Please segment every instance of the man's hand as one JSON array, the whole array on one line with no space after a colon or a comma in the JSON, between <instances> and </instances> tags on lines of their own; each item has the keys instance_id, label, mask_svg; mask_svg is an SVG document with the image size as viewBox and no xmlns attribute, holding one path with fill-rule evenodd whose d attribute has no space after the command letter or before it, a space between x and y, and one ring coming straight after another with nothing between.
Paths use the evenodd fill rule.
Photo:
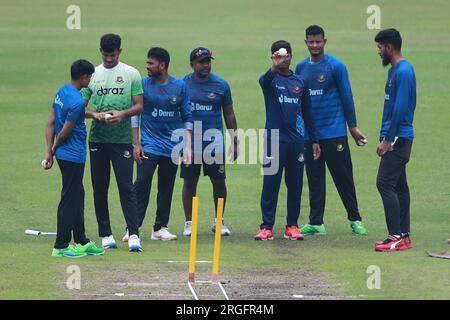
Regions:
<instances>
[{"instance_id":1,"label":"man's hand","mask_svg":"<svg viewBox=\"0 0 450 320\"><path fill-rule=\"evenodd\" d=\"M190 145L189 147L185 147L183 150L183 163L187 166L191 165L192 163L192 151Z\"/></svg>"},{"instance_id":2,"label":"man's hand","mask_svg":"<svg viewBox=\"0 0 450 320\"><path fill-rule=\"evenodd\" d=\"M239 145L238 141L235 141L231 143L228 151L229 160L233 162L238 158L240 150L239 149Z\"/></svg>"},{"instance_id":3,"label":"man's hand","mask_svg":"<svg viewBox=\"0 0 450 320\"><path fill-rule=\"evenodd\" d=\"M367 144L367 140L365 135L356 127L349 129L352 136L358 146L364 146Z\"/></svg>"},{"instance_id":4,"label":"man's hand","mask_svg":"<svg viewBox=\"0 0 450 320\"><path fill-rule=\"evenodd\" d=\"M312 144L313 156L314 160L318 160L320 157L321 153L321 149L319 144L318 143L314 143Z\"/></svg>"},{"instance_id":5,"label":"man's hand","mask_svg":"<svg viewBox=\"0 0 450 320\"><path fill-rule=\"evenodd\" d=\"M48 170L52 168L53 164L53 153L50 149L50 151L47 151L45 156L46 166L45 165L44 170Z\"/></svg>"},{"instance_id":6,"label":"man's hand","mask_svg":"<svg viewBox=\"0 0 450 320\"><path fill-rule=\"evenodd\" d=\"M124 113L121 111L115 110L111 110L107 112L105 112L111 114L111 117L110 117L104 120L108 124L116 124L120 123L123 119L124 117Z\"/></svg>"},{"instance_id":7,"label":"man's hand","mask_svg":"<svg viewBox=\"0 0 450 320\"><path fill-rule=\"evenodd\" d=\"M133 144L133 156L135 160L138 164L142 164L142 159L144 159L146 158L144 152L144 151L140 143L138 144Z\"/></svg>"},{"instance_id":8,"label":"man's hand","mask_svg":"<svg viewBox=\"0 0 450 320\"><path fill-rule=\"evenodd\" d=\"M391 142L389 141L384 140L378 145L376 153L377 151L378 156L382 157L390 150L391 146Z\"/></svg>"},{"instance_id":9,"label":"man's hand","mask_svg":"<svg viewBox=\"0 0 450 320\"><path fill-rule=\"evenodd\" d=\"M279 52L274 52L276 53L272 54L273 68L278 69L286 60L288 56L282 56L277 53Z\"/></svg>"}]
</instances>

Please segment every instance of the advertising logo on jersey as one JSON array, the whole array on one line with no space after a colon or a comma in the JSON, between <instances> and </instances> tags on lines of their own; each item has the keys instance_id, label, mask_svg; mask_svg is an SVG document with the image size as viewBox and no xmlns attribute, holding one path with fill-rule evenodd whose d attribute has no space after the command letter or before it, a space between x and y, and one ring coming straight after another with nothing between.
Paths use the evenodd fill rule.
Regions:
<instances>
[{"instance_id":1,"label":"advertising logo on jersey","mask_svg":"<svg viewBox=\"0 0 450 320\"><path fill-rule=\"evenodd\" d=\"M123 90L125 89L123 88L103 88L102 86L96 91L97 96L102 96L111 94L114 95L124 95Z\"/></svg>"},{"instance_id":2,"label":"advertising logo on jersey","mask_svg":"<svg viewBox=\"0 0 450 320\"><path fill-rule=\"evenodd\" d=\"M298 104L299 102L299 98L291 98L286 96L282 94L278 97L279 103L294 104Z\"/></svg>"},{"instance_id":3,"label":"advertising logo on jersey","mask_svg":"<svg viewBox=\"0 0 450 320\"><path fill-rule=\"evenodd\" d=\"M166 111L161 109L155 108L154 109L151 114L154 118L159 117L174 117L175 113L175 111Z\"/></svg>"}]
</instances>

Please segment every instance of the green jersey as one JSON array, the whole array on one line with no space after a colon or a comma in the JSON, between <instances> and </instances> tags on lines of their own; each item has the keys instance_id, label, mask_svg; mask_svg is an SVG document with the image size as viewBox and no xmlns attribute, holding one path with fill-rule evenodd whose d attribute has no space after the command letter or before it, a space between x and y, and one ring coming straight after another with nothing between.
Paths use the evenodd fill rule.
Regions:
<instances>
[{"instance_id":1,"label":"green jersey","mask_svg":"<svg viewBox=\"0 0 450 320\"><path fill-rule=\"evenodd\" d=\"M142 83L141 77L138 70L126 64L120 62L113 68L107 69L102 64L96 67L88 87L81 90L82 95L84 100L90 100L91 108L96 112L104 112L110 110L124 110L129 108L133 105L132 96L143 94ZM93 119L92 125L90 130L89 141L97 143L115 143L128 144L132 143L131 124L131 117L126 117L120 123L113 125Z\"/></svg>"}]
</instances>

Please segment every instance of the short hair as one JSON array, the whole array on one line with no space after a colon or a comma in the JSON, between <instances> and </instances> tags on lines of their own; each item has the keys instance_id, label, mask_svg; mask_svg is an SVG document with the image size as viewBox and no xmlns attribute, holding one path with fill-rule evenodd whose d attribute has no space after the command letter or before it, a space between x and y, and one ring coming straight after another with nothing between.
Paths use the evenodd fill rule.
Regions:
<instances>
[{"instance_id":1,"label":"short hair","mask_svg":"<svg viewBox=\"0 0 450 320\"><path fill-rule=\"evenodd\" d=\"M306 36L307 37L311 35L322 35L324 39L325 37L325 32L323 28L317 25L312 25L307 28L306 28L305 32Z\"/></svg>"},{"instance_id":2,"label":"short hair","mask_svg":"<svg viewBox=\"0 0 450 320\"><path fill-rule=\"evenodd\" d=\"M168 69L170 61L170 57L169 53L166 49L158 47L153 47L149 49L147 56L147 58L151 58L156 60L161 63L165 63L166 70L167 69Z\"/></svg>"},{"instance_id":3,"label":"short hair","mask_svg":"<svg viewBox=\"0 0 450 320\"><path fill-rule=\"evenodd\" d=\"M86 60L80 59L72 63L71 68L71 78L72 80L76 80L80 79L83 75L87 75L89 76L93 74L95 70L93 65L88 61Z\"/></svg>"},{"instance_id":4,"label":"short hair","mask_svg":"<svg viewBox=\"0 0 450 320\"><path fill-rule=\"evenodd\" d=\"M402 43L402 39L400 34L399 31L393 28L389 28L381 31L374 38L375 42L385 44L392 44L396 50L400 51L401 49Z\"/></svg>"},{"instance_id":5,"label":"short hair","mask_svg":"<svg viewBox=\"0 0 450 320\"><path fill-rule=\"evenodd\" d=\"M273 54L277 51L282 48L285 48L290 55L292 52L291 46L290 43L284 40L279 40L275 42L271 45L271 53Z\"/></svg>"},{"instance_id":6,"label":"short hair","mask_svg":"<svg viewBox=\"0 0 450 320\"><path fill-rule=\"evenodd\" d=\"M114 51L117 49L118 51L121 47L121 39L119 35L115 34L106 34L101 37L100 44L100 48L105 52L109 53Z\"/></svg>"}]
</instances>

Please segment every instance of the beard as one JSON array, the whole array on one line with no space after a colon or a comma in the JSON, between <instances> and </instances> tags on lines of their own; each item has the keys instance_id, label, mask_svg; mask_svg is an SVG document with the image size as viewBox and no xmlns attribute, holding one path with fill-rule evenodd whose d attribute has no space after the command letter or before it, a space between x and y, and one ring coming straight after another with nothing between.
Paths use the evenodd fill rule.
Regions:
<instances>
[{"instance_id":1,"label":"beard","mask_svg":"<svg viewBox=\"0 0 450 320\"><path fill-rule=\"evenodd\" d=\"M382 63L383 67L385 67L391 63L391 59L392 57L389 53L385 52L382 58Z\"/></svg>"},{"instance_id":2,"label":"beard","mask_svg":"<svg viewBox=\"0 0 450 320\"><path fill-rule=\"evenodd\" d=\"M149 69L148 71L148 75L153 77L158 78L162 75L162 72L158 70L159 71L153 72L152 73Z\"/></svg>"}]
</instances>

